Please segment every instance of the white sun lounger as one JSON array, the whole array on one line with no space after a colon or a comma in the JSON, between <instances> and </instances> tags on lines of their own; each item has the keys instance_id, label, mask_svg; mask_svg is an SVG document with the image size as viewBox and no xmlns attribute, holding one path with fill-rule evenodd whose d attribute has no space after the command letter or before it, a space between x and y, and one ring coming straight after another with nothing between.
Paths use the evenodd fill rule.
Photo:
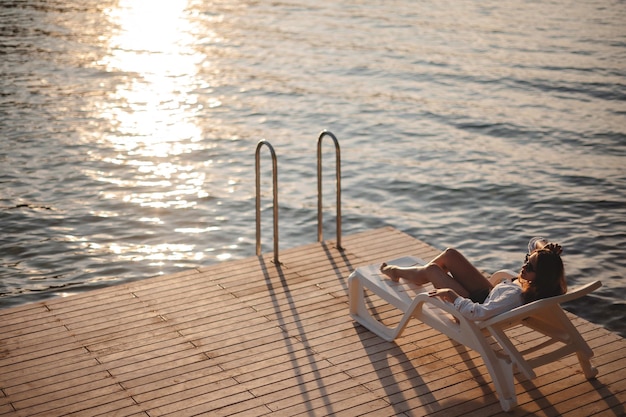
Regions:
<instances>
[{"instance_id":1,"label":"white sun lounger","mask_svg":"<svg viewBox=\"0 0 626 417\"><path fill-rule=\"evenodd\" d=\"M533 369L567 355L576 353L585 376L592 379L598 372L590 363L593 352L562 309L560 304L583 296L600 287L601 283L596 281L571 290L566 294L529 303L484 321L474 321L466 319L450 304L437 297L429 297L427 293L429 288L410 284L403 280L396 283L382 275L377 264L356 269L349 277L349 296L350 314L357 322L387 341L392 341L400 336L411 318L415 318L480 354L491 376L503 410L508 411L517 405L513 376L513 365L529 380L536 376ZM389 327L373 317L367 305L365 288L403 312L402 318L395 327ZM504 331L517 325L524 325L547 336L548 340L530 348L520 351ZM424 264L424 260L414 257L406 257L387 262L391 264L404 266ZM545 348L558 342L558 347L545 353ZM498 275L514 275L512 271L498 271ZM500 349L493 343L491 336L499 343Z\"/></svg>"}]
</instances>

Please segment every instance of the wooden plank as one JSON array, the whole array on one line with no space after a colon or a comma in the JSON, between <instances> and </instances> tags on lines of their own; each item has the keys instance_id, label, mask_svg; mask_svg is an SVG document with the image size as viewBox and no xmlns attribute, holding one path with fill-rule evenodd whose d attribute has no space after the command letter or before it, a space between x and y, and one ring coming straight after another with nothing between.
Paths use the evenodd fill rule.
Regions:
<instances>
[{"instance_id":1,"label":"wooden plank","mask_svg":"<svg viewBox=\"0 0 626 417\"><path fill-rule=\"evenodd\" d=\"M281 251L281 265L274 265L271 254L218 264L12 309L0 310L0 415L178 416L209 415L360 415L379 416L412 415L502 415L501 408L482 358L419 322L412 320L401 338L390 344L353 322L348 314L347 277L353 269L410 254L429 260L439 251L391 227L345 236L343 251L338 251L330 240ZM571 319L597 354L593 361L601 372L596 381L585 381L574 355L538 369L536 380L527 381L519 375L515 385L520 405L509 415L553 415L580 416L606 413L623 414L625 376L624 339L570 314ZM387 323L398 322L401 313L375 297L369 301L375 314ZM535 333L521 327L509 330L519 343L530 344L539 341Z\"/></svg>"}]
</instances>

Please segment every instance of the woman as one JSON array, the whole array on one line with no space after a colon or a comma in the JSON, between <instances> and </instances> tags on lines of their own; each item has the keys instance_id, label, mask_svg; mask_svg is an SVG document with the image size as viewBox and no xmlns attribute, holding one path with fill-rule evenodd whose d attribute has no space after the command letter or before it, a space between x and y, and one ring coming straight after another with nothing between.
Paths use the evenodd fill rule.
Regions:
<instances>
[{"instance_id":1,"label":"woman","mask_svg":"<svg viewBox=\"0 0 626 417\"><path fill-rule=\"evenodd\" d=\"M486 278L457 250L448 248L425 266L400 267L383 263L380 268L382 273L396 282L401 278L422 285L431 282L436 289L428 293L431 296L437 296L453 304L462 315L471 320L484 320L535 300L562 294L567 291L563 263L560 256L562 252L561 246L555 243L548 243L544 238L534 238L530 241L528 254L518 276L511 280L505 279L498 283L492 283Z\"/></svg>"}]
</instances>

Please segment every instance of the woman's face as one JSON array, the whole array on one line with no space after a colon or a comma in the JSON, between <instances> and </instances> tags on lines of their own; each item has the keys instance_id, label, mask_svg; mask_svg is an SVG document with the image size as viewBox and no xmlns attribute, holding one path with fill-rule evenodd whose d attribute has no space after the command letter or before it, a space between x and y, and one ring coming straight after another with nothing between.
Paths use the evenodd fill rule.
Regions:
<instances>
[{"instance_id":1,"label":"woman's face","mask_svg":"<svg viewBox=\"0 0 626 417\"><path fill-rule=\"evenodd\" d=\"M520 272L521 278L527 281L532 281L535 279L536 275L538 256L537 252L533 252L531 255L527 255L524 263Z\"/></svg>"}]
</instances>

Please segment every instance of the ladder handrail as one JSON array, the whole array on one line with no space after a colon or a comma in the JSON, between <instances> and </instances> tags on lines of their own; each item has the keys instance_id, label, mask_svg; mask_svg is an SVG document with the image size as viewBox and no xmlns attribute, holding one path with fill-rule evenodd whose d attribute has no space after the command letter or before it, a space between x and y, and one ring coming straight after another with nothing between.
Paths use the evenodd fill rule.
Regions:
<instances>
[{"instance_id":1,"label":"ladder handrail","mask_svg":"<svg viewBox=\"0 0 626 417\"><path fill-rule=\"evenodd\" d=\"M341 166L340 147L337 138L331 131L323 130L318 137L317 150L317 167L318 189L318 242L323 241L322 214L322 152L321 148L322 140L325 136L329 136L333 141L335 146L336 162L336 200L337 220L336 224L337 246L339 250L343 250L341 243Z\"/></svg>"},{"instance_id":2,"label":"ladder handrail","mask_svg":"<svg viewBox=\"0 0 626 417\"><path fill-rule=\"evenodd\" d=\"M273 216L274 238L274 262L279 265L278 226L278 200L277 177L277 159L274 149L270 143L263 139L258 142L255 154L256 189L256 254L258 257L261 253L261 227L260 223L261 215L260 174L260 149L264 144L270 149L272 160L273 195Z\"/></svg>"}]
</instances>

